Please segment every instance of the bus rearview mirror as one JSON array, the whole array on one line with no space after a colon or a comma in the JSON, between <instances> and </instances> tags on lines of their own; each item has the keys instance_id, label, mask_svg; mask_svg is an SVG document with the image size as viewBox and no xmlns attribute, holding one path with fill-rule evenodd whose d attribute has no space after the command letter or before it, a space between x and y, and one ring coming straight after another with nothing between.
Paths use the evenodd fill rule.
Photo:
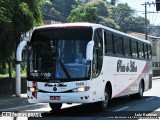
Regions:
<instances>
[{"instance_id":1,"label":"bus rearview mirror","mask_svg":"<svg viewBox=\"0 0 160 120\"><path fill-rule=\"evenodd\" d=\"M93 53L94 41L90 41L87 45L86 54L86 60L88 61L93 60Z\"/></svg>"}]
</instances>

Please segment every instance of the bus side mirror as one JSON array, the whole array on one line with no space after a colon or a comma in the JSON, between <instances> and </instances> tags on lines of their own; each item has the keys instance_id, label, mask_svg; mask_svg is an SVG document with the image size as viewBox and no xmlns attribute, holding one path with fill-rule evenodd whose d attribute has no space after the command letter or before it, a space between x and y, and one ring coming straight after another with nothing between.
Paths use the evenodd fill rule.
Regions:
<instances>
[{"instance_id":1,"label":"bus side mirror","mask_svg":"<svg viewBox=\"0 0 160 120\"><path fill-rule=\"evenodd\" d=\"M89 61L93 60L93 53L94 41L90 41L87 45L86 54L86 60Z\"/></svg>"}]
</instances>

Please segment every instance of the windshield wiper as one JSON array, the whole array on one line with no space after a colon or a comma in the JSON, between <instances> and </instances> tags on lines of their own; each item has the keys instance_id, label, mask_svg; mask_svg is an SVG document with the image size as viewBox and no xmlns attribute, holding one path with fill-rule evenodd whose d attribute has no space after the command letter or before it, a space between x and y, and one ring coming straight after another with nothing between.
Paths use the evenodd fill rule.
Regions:
<instances>
[{"instance_id":1,"label":"windshield wiper","mask_svg":"<svg viewBox=\"0 0 160 120\"><path fill-rule=\"evenodd\" d=\"M60 65L62 68L67 77L67 78L71 78L66 68L62 62L62 61L59 57L58 59L58 63L59 61Z\"/></svg>"}]
</instances>

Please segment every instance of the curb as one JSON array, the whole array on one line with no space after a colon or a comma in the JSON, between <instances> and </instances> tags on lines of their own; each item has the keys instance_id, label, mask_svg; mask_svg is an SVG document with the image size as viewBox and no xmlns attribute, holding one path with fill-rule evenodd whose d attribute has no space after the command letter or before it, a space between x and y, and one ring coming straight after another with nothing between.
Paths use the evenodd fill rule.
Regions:
<instances>
[{"instance_id":1,"label":"curb","mask_svg":"<svg viewBox=\"0 0 160 120\"><path fill-rule=\"evenodd\" d=\"M160 77L153 77L152 80L160 79Z\"/></svg>"},{"instance_id":2,"label":"curb","mask_svg":"<svg viewBox=\"0 0 160 120\"><path fill-rule=\"evenodd\" d=\"M2 98L4 99L0 99L0 105L2 105L10 103L19 103L17 102L27 101L27 96L25 95L21 95L21 97L14 96L10 96L6 95L7 96L3 95Z\"/></svg>"},{"instance_id":3,"label":"curb","mask_svg":"<svg viewBox=\"0 0 160 120\"><path fill-rule=\"evenodd\" d=\"M20 102L25 101L28 99L26 98L15 98L13 99L1 100L0 101L0 105L2 105L10 103L16 103Z\"/></svg>"}]
</instances>

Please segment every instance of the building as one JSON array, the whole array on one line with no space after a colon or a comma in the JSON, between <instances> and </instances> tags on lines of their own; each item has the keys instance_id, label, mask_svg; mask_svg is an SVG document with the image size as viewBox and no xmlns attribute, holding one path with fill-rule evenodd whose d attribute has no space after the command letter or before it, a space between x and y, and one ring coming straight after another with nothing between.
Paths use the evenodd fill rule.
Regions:
<instances>
[{"instance_id":1,"label":"building","mask_svg":"<svg viewBox=\"0 0 160 120\"><path fill-rule=\"evenodd\" d=\"M88 2L93 0L79 0L79 2Z\"/></svg>"},{"instance_id":2,"label":"building","mask_svg":"<svg viewBox=\"0 0 160 120\"><path fill-rule=\"evenodd\" d=\"M62 22L54 20L44 20L44 25L55 24L57 24L62 23Z\"/></svg>"},{"instance_id":3,"label":"building","mask_svg":"<svg viewBox=\"0 0 160 120\"><path fill-rule=\"evenodd\" d=\"M152 26L148 27L149 34L155 36L160 37L160 26Z\"/></svg>"}]
</instances>

